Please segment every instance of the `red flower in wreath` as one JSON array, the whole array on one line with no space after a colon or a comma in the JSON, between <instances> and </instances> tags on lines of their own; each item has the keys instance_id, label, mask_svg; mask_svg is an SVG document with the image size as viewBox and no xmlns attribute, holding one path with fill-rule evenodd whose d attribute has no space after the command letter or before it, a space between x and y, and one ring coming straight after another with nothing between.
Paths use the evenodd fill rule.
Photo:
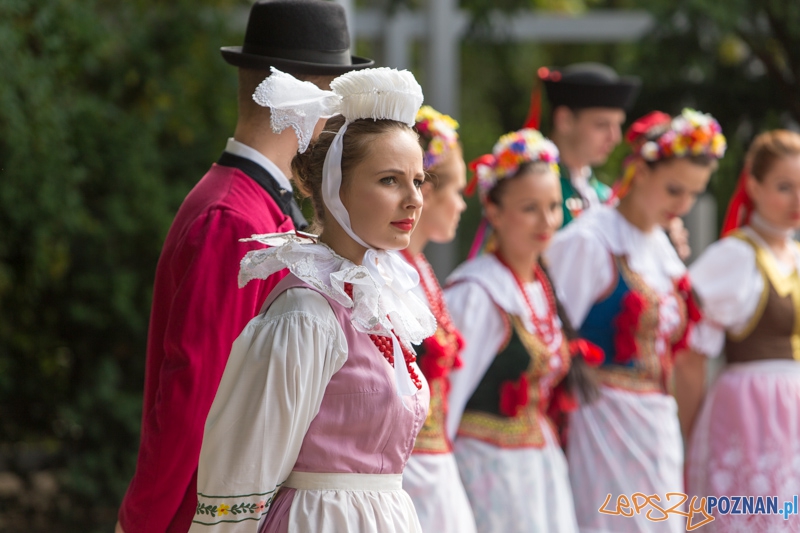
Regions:
<instances>
[{"instance_id":1,"label":"red flower in wreath","mask_svg":"<svg viewBox=\"0 0 800 533\"><path fill-rule=\"evenodd\" d=\"M615 320L616 333L615 338L615 360L617 363L624 364L628 363L637 357L638 352L636 338L640 318L647 306L647 301L643 295L635 291L631 290L622 297L621 306L621 311L617 316Z\"/></svg>"}]
</instances>

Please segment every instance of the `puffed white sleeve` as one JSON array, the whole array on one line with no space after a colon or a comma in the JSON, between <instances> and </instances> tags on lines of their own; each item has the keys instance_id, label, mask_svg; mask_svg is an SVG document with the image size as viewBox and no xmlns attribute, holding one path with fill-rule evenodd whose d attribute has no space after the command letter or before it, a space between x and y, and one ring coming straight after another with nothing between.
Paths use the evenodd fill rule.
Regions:
<instances>
[{"instance_id":1,"label":"puffed white sleeve","mask_svg":"<svg viewBox=\"0 0 800 533\"><path fill-rule=\"evenodd\" d=\"M704 318L692 330L689 341L691 349L714 358L720 353L724 345L726 331L737 333L745 327L755 312L764 286L762 278L755 261L755 253L750 245L737 238L727 237L709 246L704 252L688 269L693 290L697 294Z\"/></svg>"},{"instance_id":2,"label":"puffed white sleeve","mask_svg":"<svg viewBox=\"0 0 800 533\"><path fill-rule=\"evenodd\" d=\"M265 313L251 320L234 343L216 395L206 422L198 469L198 505L190 532L256 533L260 517L267 511L280 485L287 478L295 463L306 432L319 410L327 384L347 359L347 343L342 330L328 302L316 292L303 288L291 288L277 298Z\"/></svg>"},{"instance_id":3,"label":"puffed white sleeve","mask_svg":"<svg viewBox=\"0 0 800 533\"><path fill-rule=\"evenodd\" d=\"M572 324L577 330L582 325L590 309L610 286L613 280L614 272L612 255L597 237L584 230L576 231L569 227L557 233L552 244L545 253L549 276Z\"/></svg>"},{"instance_id":4,"label":"puffed white sleeve","mask_svg":"<svg viewBox=\"0 0 800 533\"><path fill-rule=\"evenodd\" d=\"M454 439L467 402L474 392L497 353L505 338L506 326L500 311L484 288L475 282L464 281L446 288L444 292L445 301L454 323L464 339L464 347L460 355L463 363L461 368L453 370L449 375L450 383L448 402L447 432L450 439Z\"/></svg>"}]
</instances>

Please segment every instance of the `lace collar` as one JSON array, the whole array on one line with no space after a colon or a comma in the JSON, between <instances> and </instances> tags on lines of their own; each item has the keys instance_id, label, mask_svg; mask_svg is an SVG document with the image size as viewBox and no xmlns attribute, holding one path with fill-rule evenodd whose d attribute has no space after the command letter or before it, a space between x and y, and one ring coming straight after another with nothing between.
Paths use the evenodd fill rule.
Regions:
<instances>
[{"instance_id":1,"label":"lace collar","mask_svg":"<svg viewBox=\"0 0 800 533\"><path fill-rule=\"evenodd\" d=\"M370 249L365 255L363 265L357 265L338 255L326 245L315 241L314 236L300 232L290 232L283 234L254 235L242 241L255 241L266 244L269 248L248 252L241 262L239 277L239 287L243 286L253 279L264 279L274 273L286 268L296 276L345 307L353 309L351 322L358 331L369 334L392 336L392 333L409 348L435 333L436 321L425 303L414 294L413 290L419 283L418 273L397 253ZM353 296L352 300L345 292L345 283L353 284Z\"/></svg>"}]
</instances>

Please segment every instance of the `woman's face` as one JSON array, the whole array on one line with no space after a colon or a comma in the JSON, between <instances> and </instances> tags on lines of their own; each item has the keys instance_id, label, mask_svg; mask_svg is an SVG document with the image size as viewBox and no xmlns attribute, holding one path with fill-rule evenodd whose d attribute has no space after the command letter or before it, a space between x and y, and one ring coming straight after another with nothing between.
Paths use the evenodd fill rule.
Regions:
<instances>
[{"instance_id":1,"label":"woman's face","mask_svg":"<svg viewBox=\"0 0 800 533\"><path fill-rule=\"evenodd\" d=\"M462 195L466 184L466 168L460 147L449 151L444 159L428 170L436 175L436 188L433 180L426 182L423 186L424 209L415 232L422 234L429 240L438 243L448 243L455 237L461 214L467 207Z\"/></svg>"},{"instance_id":2,"label":"woman's face","mask_svg":"<svg viewBox=\"0 0 800 533\"><path fill-rule=\"evenodd\" d=\"M393 129L372 138L369 143L369 152L363 161L354 168L340 194L343 203L349 214L352 230L367 244L377 249L394 250L407 248L411 233L419 219L423 203L420 188L424 180L422 150L416 137L411 130Z\"/></svg>"},{"instance_id":3,"label":"woman's face","mask_svg":"<svg viewBox=\"0 0 800 533\"><path fill-rule=\"evenodd\" d=\"M630 194L639 207L638 211L644 215L651 226L659 225L666 228L672 219L685 215L690 210L699 195L704 192L713 170L713 166L696 164L685 158L676 158L660 163L652 169L643 163L638 167Z\"/></svg>"},{"instance_id":4,"label":"woman's face","mask_svg":"<svg viewBox=\"0 0 800 533\"><path fill-rule=\"evenodd\" d=\"M556 174L549 168L545 170L532 170L513 178L504 186L498 204L486 202L486 216L492 226L501 249L509 250L513 249L516 253L528 255L541 254L549 245L557 229L561 227L563 221L562 198L560 182Z\"/></svg>"},{"instance_id":5,"label":"woman's face","mask_svg":"<svg viewBox=\"0 0 800 533\"><path fill-rule=\"evenodd\" d=\"M781 229L795 229L800 227L800 155L793 155L778 159L760 181L751 176L747 183L747 192L753 200L756 212L765 220L772 225Z\"/></svg>"}]
</instances>

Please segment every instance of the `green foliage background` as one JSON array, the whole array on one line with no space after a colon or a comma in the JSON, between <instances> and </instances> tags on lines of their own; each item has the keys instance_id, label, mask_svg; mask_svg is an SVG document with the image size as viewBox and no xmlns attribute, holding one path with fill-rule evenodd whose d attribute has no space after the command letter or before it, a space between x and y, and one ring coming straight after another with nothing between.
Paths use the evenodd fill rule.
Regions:
<instances>
[{"instance_id":1,"label":"green foliage background","mask_svg":"<svg viewBox=\"0 0 800 533\"><path fill-rule=\"evenodd\" d=\"M249 2L245 0L131 0L123 3L104 0L0 0L0 471L13 471L27 481L29 472L45 469L57 473L62 490L49 501L0 500L0 529L11 531L107 531L112 527L117 507L132 473L138 444L145 347L154 269L165 233L183 197L218 155L235 122L235 71L219 58L219 46L239 43ZM730 150L711 186L722 205L731 193L746 145L756 131L800 121L790 99L800 80L800 4L791 0L618 0L502 0L463 0L462 6L473 11L477 29L489 8L539 7L573 13L590 8L636 7L651 10L658 25L638 43L594 45L491 44L468 38L462 46L461 131L467 159L488 151L500 134L522 126L537 67L595 59L643 77L644 87L632 118L656 108L675 113L687 104L716 115L730 139ZM746 21L769 18L764 9L776 11L786 23L783 37L765 25L750 27ZM459 235L463 258L479 214L474 202ZM610 181L617 175L624 148L620 148L601 172ZM381 4L389 8L422 4L394 0ZM370 54L370 43L359 43L359 53ZM771 57L777 66L765 67Z\"/></svg>"}]
</instances>

